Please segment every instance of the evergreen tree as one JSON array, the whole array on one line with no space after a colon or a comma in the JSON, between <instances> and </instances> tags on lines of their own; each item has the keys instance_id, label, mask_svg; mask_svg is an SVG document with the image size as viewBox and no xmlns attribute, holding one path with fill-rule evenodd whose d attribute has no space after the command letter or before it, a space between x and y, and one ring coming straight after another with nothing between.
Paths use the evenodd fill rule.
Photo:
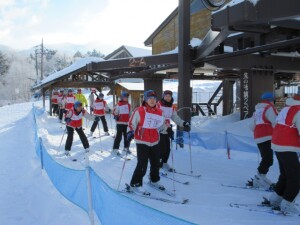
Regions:
<instances>
[{"instance_id":1,"label":"evergreen tree","mask_svg":"<svg viewBox=\"0 0 300 225\"><path fill-rule=\"evenodd\" d=\"M0 76L2 77L8 72L9 68L10 64L9 66L9 61L5 54L3 54L0 50Z\"/></svg>"}]
</instances>

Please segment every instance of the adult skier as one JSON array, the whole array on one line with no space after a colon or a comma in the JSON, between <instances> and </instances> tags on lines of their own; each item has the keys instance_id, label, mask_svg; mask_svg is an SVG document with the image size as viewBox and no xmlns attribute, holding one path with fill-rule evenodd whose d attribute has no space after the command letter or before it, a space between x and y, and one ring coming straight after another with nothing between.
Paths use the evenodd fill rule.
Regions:
<instances>
[{"instance_id":1,"label":"adult skier","mask_svg":"<svg viewBox=\"0 0 300 225\"><path fill-rule=\"evenodd\" d=\"M121 152L119 149L121 140L122 140L122 134L123 136L124 142L124 146L123 150L129 152L129 143L127 140L127 130L129 118L130 116L131 106L128 102L128 99L129 95L127 92L123 91L121 94L119 102L116 105L113 109L113 115L116 122L116 137L114 141L113 148L113 152L120 156Z\"/></svg>"},{"instance_id":2,"label":"adult skier","mask_svg":"<svg viewBox=\"0 0 300 225\"><path fill-rule=\"evenodd\" d=\"M107 103L103 98L104 98L104 94L100 92L93 104L93 112L96 117L100 117L98 121L94 121L90 130L90 136L93 136L93 132L94 132L98 124L98 122L101 118L101 120L105 134L106 135L108 136L109 135L107 123L105 116L105 112L106 112L110 113L112 109L108 108Z\"/></svg>"},{"instance_id":3,"label":"adult skier","mask_svg":"<svg viewBox=\"0 0 300 225\"><path fill-rule=\"evenodd\" d=\"M156 93L152 90L144 91L144 100L141 106L136 108L131 116L129 120L129 128L130 130L127 135L127 139L129 142L134 138L136 143L137 151L137 164L132 177L130 184L131 188L133 188L138 192L145 193L144 189L142 188L143 184L143 178L147 170L148 160L150 160L150 184L158 188L163 190L164 186L160 182L159 169L160 163L159 136L159 130L166 129L162 112L163 111L156 106L157 101L157 97Z\"/></svg>"},{"instance_id":4,"label":"adult skier","mask_svg":"<svg viewBox=\"0 0 300 225\"><path fill-rule=\"evenodd\" d=\"M279 207L283 213L290 214L300 214L300 210L295 203L296 198L299 193L300 187L300 164L298 155L300 151L300 91L292 97L286 100L287 107L284 107L279 114L276 120L276 125L273 131L272 138L272 149L274 150L279 163L280 174L274 189L275 191L270 197L270 202L272 206Z\"/></svg>"},{"instance_id":5,"label":"adult skier","mask_svg":"<svg viewBox=\"0 0 300 225\"><path fill-rule=\"evenodd\" d=\"M78 90L77 88L77 93L75 95L76 100L82 103L83 107L88 107L88 103L86 97L82 94L82 90L79 88Z\"/></svg>"},{"instance_id":6,"label":"adult skier","mask_svg":"<svg viewBox=\"0 0 300 225\"><path fill-rule=\"evenodd\" d=\"M266 176L269 170L273 163L273 151L271 147L271 141L273 129L276 123L277 111L274 106L274 94L271 92L265 92L261 97L261 102L255 106L254 118L254 122L251 128L254 132L254 139L257 144L261 157L261 161L257 169L257 173L252 180L253 181L248 181L248 185L259 188L273 188L273 184Z\"/></svg>"},{"instance_id":7,"label":"adult skier","mask_svg":"<svg viewBox=\"0 0 300 225\"><path fill-rule=\"evenodd\" d=\"M73 142L73 137L74 131L75 129L79 136L86 153L90 152L89 151L89 143L83 131L82 126L82 117L84 117L89 120L92 120L99 121L99 117L94 117L96 116L91 115L82 107L82 103L78 101L77 100L74 104L73 108L69 110L68 111L66 115L65 120L67 127L67 133L68 133L66 142L65 147L65 154L66 156L70 156L71 147Z\"/></svg>"},{"instance_id":8,"label":"adult skier","mask_svg":"<svg viewBox=\"0 0 300 225\"><path fill-rule=\"evenodd\" d=\"M157 103L157 107L161 109L163 113L163 115L165 119L165 124L168 128L167 129L160 132L159 148L160 148L160 168L162 168L167 171L172 172L173 172L174 168L171 168L168 163L167 164L169 158L170 152L170 139L173 140L174 138L174 133L170 123L172 119L175 123L175 124L186 129L186 131L190 131L190 123L182 120L177 114L177 113L173 104L174 100L172 96L173 95L172 91L168 90L163 91L163 96L161 100Z\"/></svg>"}]
</instances>

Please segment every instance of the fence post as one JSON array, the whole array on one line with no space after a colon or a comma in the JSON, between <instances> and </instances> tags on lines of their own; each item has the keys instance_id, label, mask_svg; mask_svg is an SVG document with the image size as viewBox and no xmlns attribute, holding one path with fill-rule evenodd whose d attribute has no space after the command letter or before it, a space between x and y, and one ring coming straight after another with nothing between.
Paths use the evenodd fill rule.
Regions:
<instances>
[{"instance_id":1,"label":"fence post","mask_svg":"<svg viewBox=\"0 0 300 225\"><path fill-rule=\"evenodd\" d=\"M39 137L39 147L40 153L41 165L41 169L44 169L43 164L44 164L43 161L43 148L42 139L43 138Z\"/></svg>"},{"instance_id":2,"label":"fence post","mask_svg":"<svg viewBox=\"0 0 300 225\"><path fill-rule=\"evenodd\" d=\"M90 177L90 169L88 155L86 154L85 164L85 168L87 181L87 190L88 198L89 214L88 212L90 219L91 225L94 225L94 219L93 210L92 195L92 191Z\"/></svg>"},{"instance_id":3,"label":"fence post","mask_svg":"<svg viewBox=\"0 0 300 225\"><path fill-rule=\"evenodd\" d=\"M226 143L227 153L228 159L232 158L230 156L230 148L228 140L228 133L226 129L225 132L225 139Z\"/></svg>"}]
</instances>

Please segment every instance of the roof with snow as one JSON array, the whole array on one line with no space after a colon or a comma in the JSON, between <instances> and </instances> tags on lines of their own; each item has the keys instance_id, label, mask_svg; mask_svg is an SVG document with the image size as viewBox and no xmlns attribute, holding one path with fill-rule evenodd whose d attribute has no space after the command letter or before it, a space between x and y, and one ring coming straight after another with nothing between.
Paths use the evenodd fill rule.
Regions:
<instances>
[{"instance_id":1,"label":"roof with snow","mask_svg":"<svg viewBox=\"0 0 300 225\"><path fill-rule=\"evenodd\" d=\"M123 58L134 57L140 57L152 55L151 50L135 47L124 45L123 45L111 53L106 56L105 58L106 60L111 59Z\"/></svg>"},{"instance_id":2,"label":"roof with snow","mask_svg":"<svg viewBox=\"0 0 300 225\"><path fill-rule=\"evenodd\" d=\"M118 84L126 89L130 91L143 91L144 89L144 84L143 82L135 83L130 83L124 82L122 83L116 83Z\"/></svg>"}]
</instances>

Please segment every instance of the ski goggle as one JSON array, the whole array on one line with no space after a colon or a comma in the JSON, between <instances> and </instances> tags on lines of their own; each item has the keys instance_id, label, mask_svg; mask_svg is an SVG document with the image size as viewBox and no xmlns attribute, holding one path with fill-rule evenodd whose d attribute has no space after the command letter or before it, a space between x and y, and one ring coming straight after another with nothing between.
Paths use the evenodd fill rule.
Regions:
<instances>
[{"instance_id":1,"label":"ski goggle","mask_svg":"<svg viewBox=\"0 0 300 225\"><path fill-rule=\"evenodd\" d=\"M171 92L173 91L167 90L166 91L165 90L163 94L166 95L171 95L171 97L173 93Z\"/></svg>"}]
</instances>

